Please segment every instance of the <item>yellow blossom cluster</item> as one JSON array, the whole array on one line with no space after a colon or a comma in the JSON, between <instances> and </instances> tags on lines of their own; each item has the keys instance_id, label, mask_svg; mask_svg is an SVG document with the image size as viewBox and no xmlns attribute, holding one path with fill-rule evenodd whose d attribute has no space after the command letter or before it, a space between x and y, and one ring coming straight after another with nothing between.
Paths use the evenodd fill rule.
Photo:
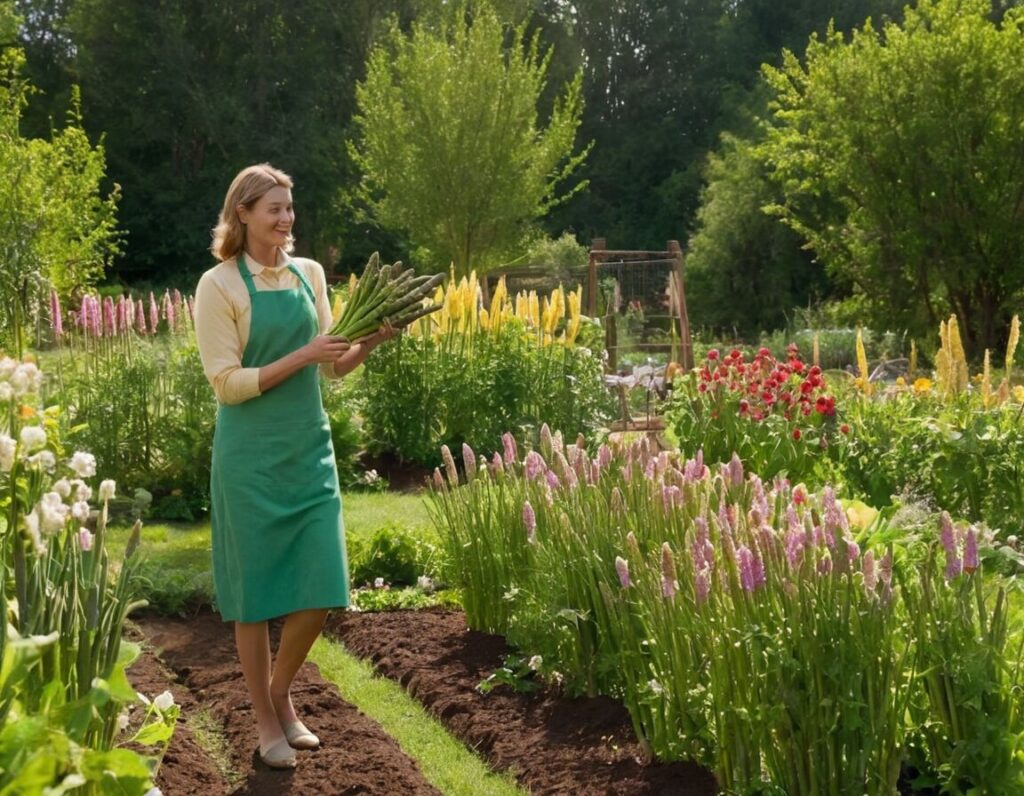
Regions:
<instances>
[{"instance_id":1,"label":"yellow blossom cluster","mask_svg":"<svg viewBox=\"0 0 1024 796\"><path fill-rule=\"evenodd\" d=\"M537 334L543 344L558 343L568 345L574 345L581 326L582 285L574 291L566 291L561 285L547 296L539 295L536 291L520 292L513 298L509 293L503 276L495 287L488 306L484 306L481 285L475 272L457 281L453 274L446 287L439 287L432 300L442 305L442 309L416 323L411 331L415 335L438 338L454 332L473 334L485 333L497 334L514 318L524 328Z\"/></svg>"},{"instance_id":2,"label":"yellow blossom cluster","mask_svg":"<svg viewBox=\"0 0 1024 796\"><path fill-rule=\"evenodd\" d=\"M926 395L935 390L940 395L947 398L959 395L967 390L972 381L976 385L977 393L984 408L999 406L1011 400L1024 403L1024 385L1010 386L1015 353L1020 336L1020 316L1013 316L1005 357L1005 375L997 389L993 389L992 379L991 352L985 349L982 371L974 376L970 376L956 316L952 314L948 321L940 324L940 348L936 356L935 382L928 378L918 378L913 381L911 388L916 395ZM913 348L912 362L916 365L916 347ZM901 383L899 387L906 387Z\"/></svg>"}]
</instances>

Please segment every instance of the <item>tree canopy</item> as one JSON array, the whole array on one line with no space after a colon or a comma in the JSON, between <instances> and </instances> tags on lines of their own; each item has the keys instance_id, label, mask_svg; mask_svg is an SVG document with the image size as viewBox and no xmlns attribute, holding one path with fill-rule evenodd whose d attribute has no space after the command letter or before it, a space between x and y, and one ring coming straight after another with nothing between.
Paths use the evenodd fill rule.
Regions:
<instances>
[{"instance_id":1,"label":"tree canopy","mask_svg":"<svg viewBox=\"0 0 1024 796\"><path fill-rule=\"evenodd\" d=\"M430 251L429 258L442 265L452 261L458 275L495 266L523 242L530 224L567 196L559 188L587 154L573 149L581 112L580 77L569 83L554 104L546 126L539 122L538 104L544 91L550 54L542 54L538 35L526 38L524 25L508 28L487 4L458 5L435 26L415 24L408 36L395 27L370 57L366 78L357 89L359 139L351 150L364 175L366 200L383 225L407 230L412 241Z\"/></svg>"},{"instance_id":2,"label":"tree canopy","mask_svg":"<svg viewBox=\"0 0 1024 796\"><path fill-rule=\"evenodd\" d=\"M766 67L765 74L774 91L774 124L761 151L785 198L773 210L807 242L833 274L853 283L878 322L928 335L950 311L957 313L965 330L965 343L975 354L1002 344L1010 316L1024 294L1024 96L1019 79L1024 72L1024 13L1010 9L1000 23L992 22L992 5L986 0L922 0L916 8L908 8L904 25L886 24L881 32L868 25L855 32L849 43L835 29L810 42L804 62L788 52L781 68Z\"/></svg>"}]
</instances>

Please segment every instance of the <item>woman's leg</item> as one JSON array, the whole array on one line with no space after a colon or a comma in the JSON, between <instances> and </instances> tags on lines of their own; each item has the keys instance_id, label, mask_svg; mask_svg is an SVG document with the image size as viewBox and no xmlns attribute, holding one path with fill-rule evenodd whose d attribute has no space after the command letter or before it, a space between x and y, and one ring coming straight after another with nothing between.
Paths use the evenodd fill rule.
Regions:
<instances>
[{"instance_id":1,"label":"woman's leg","mask_svg":"<svg viewBox=\"0 0 1024 796\"><path fill-rule=\"evenodd\" d=\"M243 674L250 696L254 710L258 728L261 749L267 749L285 736L271 700L271 658L268 628L266 621L250 623L235 622L236 645Z\"/></svg>"},{"instance_id":2,"label":"woman's leg","mask_svg":"<svg viewBox=\"0 0 1024 796\"><path fill-rule=\"evenodd\" d=\"M297 720L290 696L290 687L296 673L305 660L309 650L322 630L328 611L324 609L310 609L292 613L286 617L280 639L269 689L270 697L281 725L288 724Z\"/></svg>"}]
</instances>

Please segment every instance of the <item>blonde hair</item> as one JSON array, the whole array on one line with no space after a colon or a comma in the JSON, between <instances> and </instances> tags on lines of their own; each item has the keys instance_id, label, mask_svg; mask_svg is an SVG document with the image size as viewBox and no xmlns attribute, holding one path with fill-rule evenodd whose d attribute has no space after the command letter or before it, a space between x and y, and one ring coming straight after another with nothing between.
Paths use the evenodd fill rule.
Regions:
<instances>
[{"instance_id":1,"label":"blonde hair","mask_svg":"<svg viewBox=\"0 0 1024 796\"><path fill-rule=\"evenodd\" d=\"M249 209L263 196L272 189L279 186L291 189L294 185L289 175L267 163L262 163L247 167L236 175L227 192L218 222L212 231L213 239L211 251L216 258L223 261L233 258L243 251L245 243L245 228L239 218L237 209L240 204ZM293 250L293 238L289 235L284 250L289 253Z\"/></svg>"}]
</instances>

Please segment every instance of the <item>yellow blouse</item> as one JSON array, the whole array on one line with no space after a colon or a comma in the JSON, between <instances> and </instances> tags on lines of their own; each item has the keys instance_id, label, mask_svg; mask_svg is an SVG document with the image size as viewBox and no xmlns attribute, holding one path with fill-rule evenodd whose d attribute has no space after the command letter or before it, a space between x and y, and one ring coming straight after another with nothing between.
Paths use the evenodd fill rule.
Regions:
<instances>
[{"instance_id":1,"label":"yellow blouse","mask_svg":"<svg viewBox=\"0 0 1024 796\"><path fill-rule=\"evenodd\" d=\"M196 290L194 307L197 342L204 370L219 402L226 404L238 404L260 395L258 367L242 367L241 362L250 331L251 307L247 290L234 259L222 262L205 272L200 279ZM316 298L316 307L321 334L326 333L333 321L324 271L320 264L310 259L290 257L278 249L277 262L273 267L258 263L249 253L245 252L245 265L252 275L257 290L279 290L299 287L299 279L286 267L290 261L306 277ZM320 364L321 372L329 378L335 378L333 363Z\"/></svg>"}]
</instances>

